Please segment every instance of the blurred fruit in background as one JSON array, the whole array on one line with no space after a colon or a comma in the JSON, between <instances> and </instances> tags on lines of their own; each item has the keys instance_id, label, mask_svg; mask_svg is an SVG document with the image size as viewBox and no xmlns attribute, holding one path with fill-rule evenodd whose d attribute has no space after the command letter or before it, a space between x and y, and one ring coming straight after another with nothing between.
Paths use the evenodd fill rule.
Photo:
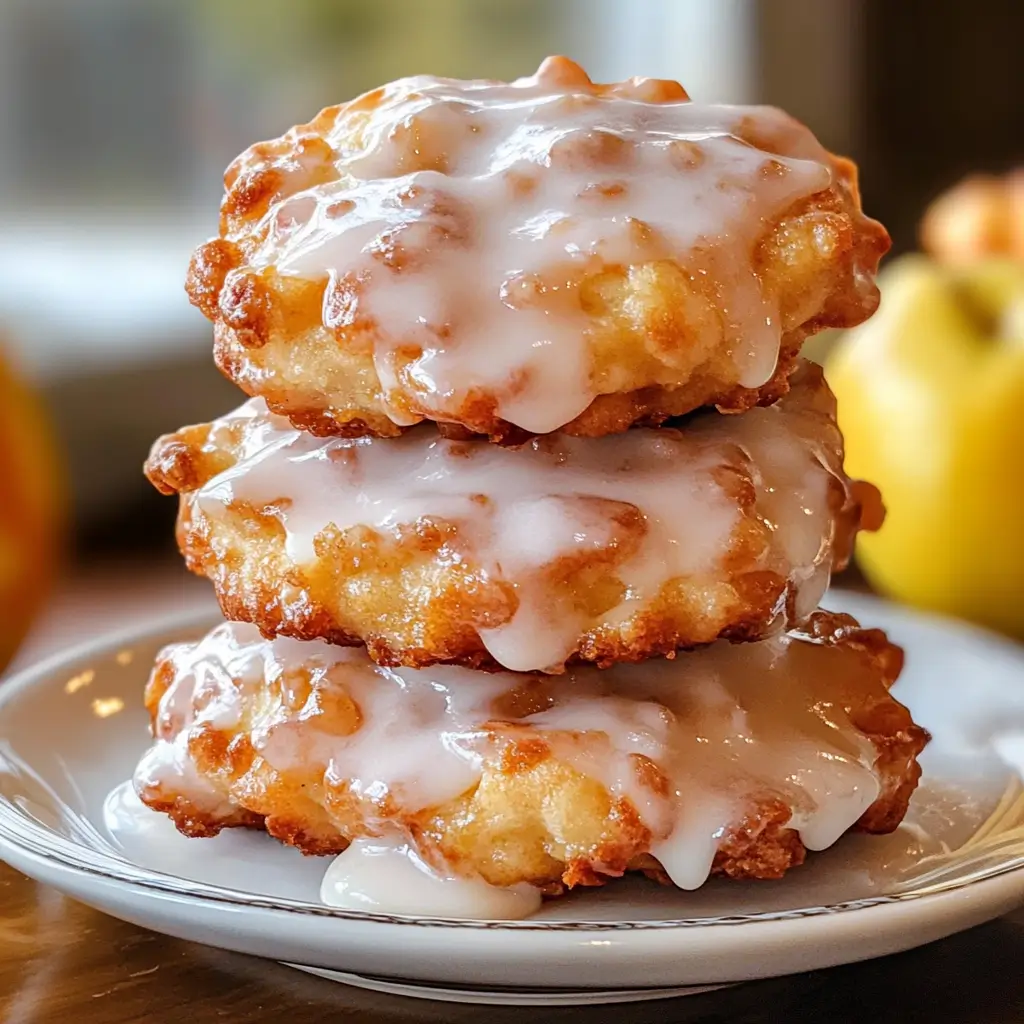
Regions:
<instances>
[{"instance_id":1,"label":"blurred fruit in background","mask_svg":"<svg viewBox=\"0 0 1024 1024\"><path fill-rule=\"evenodd\" d=\"M39 610L53 580L61 546L62 502L61 476L46 417L38 401L4 361L0 341L0 672L8 664Z\"/></svg>"},{"instance_id":2,"label":"blurred fruit in background","mask_svg":"<svg viewBox=\"0 0 1024 1024\"><path fill-rule=\"evenodd\" d=\"M1024 638L1024 262L988 259L950 265L924 255L910 255L891 263L880 278L883 300L874 318L841 338L828 359L825 372L838 400L838 417L847 441L847 467L851 473L879 485L889 513L883 530L858 540L857 559L869 581L884 593L919 606L957 615Z\"/></svg>"},{"instance_id":3,"label":"blurred fruit in background","mask_svg":"<svg viewBox=\"0 0 1024 1024\"><path fill-rule=\"evenodd\" d=\"M1024 261L1024 169L1018 169L1004 176L972 175L936 199L925 213L920 232L923 249L943 262L953 264L965 264L991 256L1002 256Z\"/></svg>"}]
</instances>

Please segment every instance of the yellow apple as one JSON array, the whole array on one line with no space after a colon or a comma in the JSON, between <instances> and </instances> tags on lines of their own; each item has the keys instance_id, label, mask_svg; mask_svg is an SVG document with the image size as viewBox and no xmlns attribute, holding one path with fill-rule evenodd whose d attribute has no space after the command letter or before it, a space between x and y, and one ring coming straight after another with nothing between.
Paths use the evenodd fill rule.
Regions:
<instances>
[{"instance_id":1,"label":"yellow apple","mask_svg":"<svg viewBox=\"0 0 1024 1024\"><path fill-rule=\"evenodd\" d=\"M14 376L0 358L0 671L8 663L39 609L52 581L58 556L62 506L60 478L46 418L34 397Z\"/></svg>"},{"instance_id":2,"label":"yellow apple","mask_svg":"<svg viewBox=\"0 0 1024 1024\"><path fill-rule=\"evenodd\" d=\"M916 605L959 616L1024 637L1024 263L988 261L952 269L923 256L907 256L889 265L881 278L882 303L875 317L843 337L827 362L826 375L837 396L839 421L846 439L848 471L878 484L889 513L880 533L860 537L857 557L867 577L879 590Z\"/></svg>"}]
</instances>

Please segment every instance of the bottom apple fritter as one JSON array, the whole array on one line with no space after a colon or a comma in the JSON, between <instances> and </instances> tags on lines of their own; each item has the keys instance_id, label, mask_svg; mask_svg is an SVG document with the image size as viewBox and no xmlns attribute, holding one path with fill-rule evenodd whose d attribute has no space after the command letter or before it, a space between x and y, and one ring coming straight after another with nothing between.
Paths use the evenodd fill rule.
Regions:
<instances>
[{"instance_id":1,"label":"bottom apple fritter","mask_svg":"<svg viewBox=\"0 0 1024 1024\"><path fill-rule=\"evenodd\" d=\"M824 849L849 829L888 833L900 824L920 774L916 758L929 738L888 690L901 669L902 653L877 630L862 630L851 617L818 611L802 630L748 645L722 643L679 657L601 670L587 666L561 675L484 673L448 666L420 670L379 668L363 652L313 641L265 640L251 625L223 624L198 642L172 645L161 652L145 693L156 741L135 772L135 787L144 803L169 815L182 832L200 838L234 826L259 828L309 854L339 854L357 837L402 834L428 864L503 887L525 882L553 893L578 885L597 885L633 869L694 889L710 875L775 879L803 861L807 849Z\"/></svg>"}]
</instances>

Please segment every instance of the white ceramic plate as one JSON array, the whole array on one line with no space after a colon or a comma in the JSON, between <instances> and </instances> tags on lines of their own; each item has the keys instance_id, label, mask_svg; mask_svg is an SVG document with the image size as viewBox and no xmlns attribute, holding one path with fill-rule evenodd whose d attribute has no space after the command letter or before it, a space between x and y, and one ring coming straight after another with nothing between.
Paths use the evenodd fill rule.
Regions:
<instances>
[{"instance_id":1,"label":"white ceramic plate","mask_svg":"<svg viewBox=\"0 0 1024 1024\"><path fill-rule=\"evenodd\" d=\"M257 833L228 832L213 840L185 840L158 814L141 831L121 832L111 792L128 778L148 740L140 691L154 652L166 642L198 635L210 622L179 622L95 643L27 670L0 686L0 854L18 869L110 914L171 935L312 968L353 984L437 998L531 1004L640 999L840 964L910 948L975 925L1024 903L1024 828L1024 799L1002 820L986 842L920 866L920 858L947 846L956 851L990 814L1024 759L1024 649L950 621L917 615L867 598L832 593L825 605L851 610L866 625L885 627L907 650L909 664L896 692L934 737L922 760L927 780L915 796L906 825L891 837L849 836L779 882L712 882L696 893L682 893L634 878L548 904L534 919L517 922L471 922L331 911L316 900L326 860L304 857Z\"/></svg>"}]
</instances>

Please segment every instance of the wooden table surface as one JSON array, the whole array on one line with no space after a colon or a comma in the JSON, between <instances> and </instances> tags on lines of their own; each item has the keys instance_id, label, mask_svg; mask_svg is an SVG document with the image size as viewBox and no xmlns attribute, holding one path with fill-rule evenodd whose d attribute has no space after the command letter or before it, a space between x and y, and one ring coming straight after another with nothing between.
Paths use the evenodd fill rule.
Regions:
<instances>
[{"instance_id":1,"label":"wooden table surface","mask_svg":"<svg viewBox=\"0 0 1024 1024\"><path fill-rule=\"evenodd\" d=\"M0 862L0 1024L155 1022L205 1022L395 1021L475 1021L612 1022L619 1024L685 1021L772 1022L806 1021L850 1022L1024 1022L1024 910L964 934L898 956L807 975L748 984L705 995L667 1001L578 1009L528 1009L465 1006L376 995L310 976L281 965L161 936L103 915L30 880ZM25 661L110 627L112 618L123 626L127 618L152 616L208 599L205 591L172 567L139 575L137 569L118 569L76 580L60 594L24 653Z\"/></svg>"},{"instance_id":2,"label":"wooden table surface","mask_svg":"<svg viewBox=\"0 0 1024 1024\"><path fill-rule=\"evenodd\" d=\"M482 1022L526 1021L634 1024L693 1021L758 1022L821 1021L830 1024L859 1021L899 1024L918 1021L966 1024L1024 1021L1024 911L927 947L884 959L801 976L743 985L709 994L673 1000L590 1008L506 1008L449 1004L378 995L317 978L277 964L161 936L105 916L29 880L0 863L0 1020L7 1024L119 1024L132 1021L175 1022L236 1022L425 1021Z\"/></svg>"}]
</instances>

